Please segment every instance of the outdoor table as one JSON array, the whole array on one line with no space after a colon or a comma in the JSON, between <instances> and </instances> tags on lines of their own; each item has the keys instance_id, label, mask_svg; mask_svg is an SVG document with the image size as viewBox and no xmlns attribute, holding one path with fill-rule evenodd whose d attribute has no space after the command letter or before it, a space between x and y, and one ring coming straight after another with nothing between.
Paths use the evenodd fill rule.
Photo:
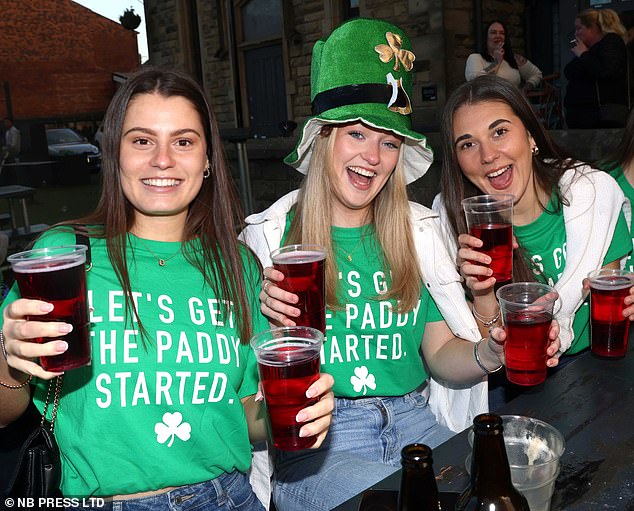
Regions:
<instances>
[{"instance_id":1,"label":"outdoor table","mask_svg":"<svg viewBox=\"0 0 634 511\"><path fill-rule=\"evenodd\" d=\"M41 186L44 182L49 183L53 182L53 169L59 164L59 160L48 160L44 161L23 161L8 163L4 163L3 170L2 183L32 186Z\"/></svg>"},{"instance_id":2,"label":"outdoor table","mask_svg":"<svg viewBox=\"0 0 634 511\"><path fill-rule=\"evenodd\" d=\"M18 185L8 185L6 186L0 186L0 198L8 200L12 230L16 232L18 231L18 226L16 218L15 204L16 200L20 203L23 222L23 228L26 233L30 233L30 224L27 205L27 199L33 197L34 193L34 188Z\"/></svg>"},{"instance_id":3,"label":"outdoor table","mask_svg":"<svg viewBox=\"0 0 634 511\"><path fill-rule=\"evenodd\" d=\"M604 359L596 357L589 352L578 355L574 361L548 377L543 384L530 388L504 406L498 413L524 415L544 420L558 429L566 438L566 449L560 461L560 470L550 511L634 510L634 355L630 341L627 356L621 359ZM465 458L470 451L466 430L433 449L433 460L439 491L459 493L467 487L469 480L465 467ZM378 490L398 490L400 483L400 471L371 487ZM337 511L358 511L361 499L360 495L337 507Z\"/></svg>"}]
</instances>

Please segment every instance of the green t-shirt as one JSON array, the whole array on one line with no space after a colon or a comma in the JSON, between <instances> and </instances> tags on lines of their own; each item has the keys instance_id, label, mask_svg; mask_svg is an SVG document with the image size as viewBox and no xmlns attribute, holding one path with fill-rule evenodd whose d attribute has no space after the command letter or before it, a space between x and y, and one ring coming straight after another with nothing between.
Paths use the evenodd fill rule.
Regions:
<instances>
[{"instance_id":1,"label":"green t-shirt","mask_svg":"<svg viewBox=\"0 0 634 511\"><path fill-rule=\"evenodd\" d=\"M608 172L617 182L625 195L629 200L632 207L634 207L634 189L624 174L621 166L620 166ZM633 253L631 253L627 259L625 265L625 269L631 272L634 272L634 266ZM630 234L632 237L632 242L634 245L634 229L630 226L632 231Z\"/></svg>"},{"instance_id":2,"label":"green t-shirt","mask_svg":"<svg viewBox=\"0 0 634 511\"><path fill-rule=\"evenodd\" d=\"M522 226L513 226L514 234L525 251L537 280L545 283L554 286L561 276L565 268L567 247L563 208L555 213L554 194L545 211L532 223ZM587 298L576 313L573 324L574 338L573 342L566 354L574 354L589 347L590 340L589 323L589 302ZM616 225L612 241L604 259L604 265L620 259L632 251L632 245L625 219L622 212Z\"/></svg>"},{"instance_id":3,"label":"green t-shirt","mask_svg":"<svg viewBox=\"0 0 634 511\"><path fill-rule=\"evenodd\" d=\"M381 300L380 295L389 287L389 277L384 268L381 249L375 240L373 227L367 226L360 228L348 228L332 227L332 236L336 263L339 270L340 300L341 309L334 310L328 309L326 316L326 340L322 352L322 370L332 375L335 381L334 392L337 397L355 398L377 396L400 396L412 391L424 382L428 376L424 366L420 350L422 338L426 323L444 320L426 288L422 286L421 296L414 310L401 314L395 313L396 302L392 300Z\"/></svg>"},{"instance_id":4,"label":"green t-shirt","mask_svg":"<svg viewBox=\"0 0 634 511\"><path fill-rule=\"evenodd\" d=\"M125 320L122 291L106 253L105 240L91 239L92 267L87 274L87 290L91 313L92 365L66 372L55 427L55 435L60 447L63 468L62 491L65 496L78 496L127 494L201 482L235 470L245 472L251 464L251 449L241 398L257 392L257 368L254 355L248 344L241 344L233 310L229 317L220 313L217 300L198 272L179 251L180 243L167 243L144 240L145 247L135 236L129 236L128 263L132 288L148 338L143 341L134 323ZM259 312L258 291L259 271L249 256L247 285L254 314L254 332L266 330L269 324ZM74 234L53 232L38 240L37 247L75 244ZM41 411L47 383L39 381L33 400ZM2 307L19 297L15 285ZM152 252L168 262L161 268Z\"/></svg>"}]
</instances>

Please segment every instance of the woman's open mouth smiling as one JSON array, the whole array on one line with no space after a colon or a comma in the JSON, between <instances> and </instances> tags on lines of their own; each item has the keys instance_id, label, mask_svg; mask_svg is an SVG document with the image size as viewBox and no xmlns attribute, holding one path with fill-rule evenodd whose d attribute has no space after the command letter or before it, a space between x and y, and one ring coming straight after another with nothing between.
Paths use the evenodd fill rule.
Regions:
<instances>
[{"instance_id":1,"label":"woman's open mouth smiling","mask_svg":"<svg viewBox=\"0 0 634 511\"><path fill-rule=\"evenodd\" d=\"M377 175L376 172L368 170L364 168L355 166L348 166L346 169L353 185L357 187L367 188L370 184L373 178Z\"/></svg>"},{"instance_id":2,"label":"woman's open mouth smiling","mask_svg":"<svg viewBox=\"0 0 634 511\"><path fill-rule=\"evenodd\" d=\"M510 185L512 181L513 170L513 166L514 165L510 164L506 166L489 173L486 176L493 188L500 190L506 188Z\"/></svg>"}]
</instances>

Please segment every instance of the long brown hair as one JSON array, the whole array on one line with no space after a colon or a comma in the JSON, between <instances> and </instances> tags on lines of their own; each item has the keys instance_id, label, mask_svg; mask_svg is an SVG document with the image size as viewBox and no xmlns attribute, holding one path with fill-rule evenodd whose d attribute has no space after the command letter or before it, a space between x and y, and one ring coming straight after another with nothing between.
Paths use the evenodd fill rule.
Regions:
<instances>
[{"instance_id":1,"label":"long brown hair","mask_svg":"<svg viewBox=\"0 0 634 511\"><path fill-rule=\"evenodd\" d=\"M105 238L109 258L126 297L126 311L129 317L136 316L141 332L145 332L133 302L127 255L128 233L133 224L135 213L134 207L122 191L119 161L123 122L131 100L139 94L158 94L164 97L183 97L191 103L198 113L203 125L211 176L203 180L201 188L189 207L181 243L186 259L203 274L204 279L219 299L233 302L242 343L247 343L252 335L251 310L246 289L256 285L255 276L246 275L241 254L241 245L236 236L243 217L235 189L227 165L215 117L202 89L193 79L181 72L146 67L130 77L116 92L108 108L103 123L102 193L95 211L83 218L64 223L98 227L84 229L90 237ZM196 239L201 243L202 251L191 250L189 243Z\"/></svg>"},{"instance_id":2,"label":"long brown hair","mask_svg":"<svg viewBox=\"0 0 634 511\"><path fill-rule=\"evenodd\" d=\"M373 202L368 222L372 223L375 229L378 245L382 248L385 269L391 272L391 283L388 293L381 295L381 299L395 299L399 301L398 308L399 312L406 312L412 310L420 298L422 287L410 220L410 211L404 174L401 151L395 170ZM340 307L338 270L336 266L331 235L332 217L332 180L331 175L333 151L336 130L341 129L333 125L326 125L315 139L309 169L300 189L294 217L291 223L287 239L287 243L311 243L323 245L329 254L326 260L326 300L328 305L332 310Z\"/></svg>"},{"instance_id":3,"label":"long brown hair","mask_svg":"<svg viewBox=\"0 0 634 511\"><path fill-rule=\"evenodd\" d=\"M568 203L561 195L558 185L560 178L566 170L577 167L579 163L570 158L550 137L548 133L535 114L533 109L522 92L508 81L498 77L485 75L463 84L452 93L445 106L441 126L441 134L443 157L441 179L441 194L446 208L450 231L457 245L458 235L468 231L461 203L463 199L484 193L465 177L458 162L454 140L453 123L454 114L461 106L487 102L502 102L509 106L535 141L539 153L533 156L534 186L542 188L550 195L555 192L555 212ZM518 281L527 281L534 280L534 276L527 263L521 249L514 251L513 270L513 280ZM548 205L542 204L542 210Z\"/></svg>"}]
</instances>

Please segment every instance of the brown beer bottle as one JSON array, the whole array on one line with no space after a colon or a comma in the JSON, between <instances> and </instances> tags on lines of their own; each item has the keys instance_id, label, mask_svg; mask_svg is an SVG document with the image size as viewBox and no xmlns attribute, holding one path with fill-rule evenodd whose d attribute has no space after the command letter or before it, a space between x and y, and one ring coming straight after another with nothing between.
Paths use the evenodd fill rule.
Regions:
<instances>
[{"instance_id":1,"label":"brown beer bottle","mask_svg":"<svg viewBox=\"0 0 634 511\"><path fill-rule=\"evenodd\" d=\"M500 416L492 414L481 414L474 418L474 434L471 467L471 479L470 486L460 497L455 507L456 511L530 511L526 498L515 489L512 483L509 464L504 443L503 430L503 422Z\"/></svg>"},{"instance_id":2,"label":"brown beer bottle","mask_svg":"<svg viewBox=\"0 0 634 511\"><path fill-rule=\"evenodd\" d=\"M401 462L403 469L400 489L398 497L398 511L439 511L439 496L432 464L432 451L427 445L414 443L406 446L401 450Z\"/></svg>"}]
</instances>

